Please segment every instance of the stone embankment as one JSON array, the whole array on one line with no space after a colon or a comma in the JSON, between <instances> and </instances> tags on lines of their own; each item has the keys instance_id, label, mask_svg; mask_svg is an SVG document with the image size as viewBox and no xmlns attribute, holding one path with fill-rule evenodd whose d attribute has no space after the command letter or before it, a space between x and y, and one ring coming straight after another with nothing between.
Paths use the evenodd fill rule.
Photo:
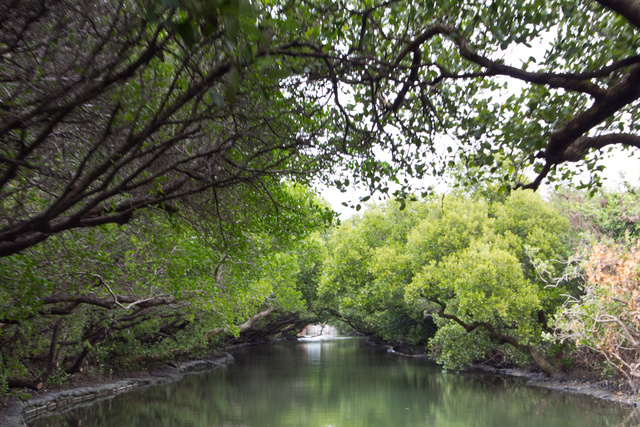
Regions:
<instances>
[{"instance_id":1,"label":"stone embankment","mask_svg":"<svg viewBox=\"0 0 640 427\"><path fill-rule=\"evenodd\" d=\"M233 362L233 356L226 352L223 356L213 359L187 362L180 365L174 365L161 372L156 372L151 377L125 379L115 382L89 387L84 387L49 393L39 397L30 399L24 402L18 401L11 402L3 414L0 414L0 425L8 427L23 427L28 422L55 412L67 411L109 397L143 387L172 383L178 381L187 374L194 373L200 373L218 367L227 365Z\"/></svg>"}]
</instances>

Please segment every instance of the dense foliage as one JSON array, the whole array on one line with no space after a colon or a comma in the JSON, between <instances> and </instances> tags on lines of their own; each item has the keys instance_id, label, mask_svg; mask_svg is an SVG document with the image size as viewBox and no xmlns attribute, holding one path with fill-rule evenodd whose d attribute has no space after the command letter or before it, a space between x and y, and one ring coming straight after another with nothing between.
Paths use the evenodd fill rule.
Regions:
<instances>
[{"instance_id":1,"label":"dense foliage","mask_svg":"<svg viewBox=\"0 0 640 427\"><path fill-rule=\"evenodd\" d=\"M638 298L640 294L638 275L638 238L640 232L638 210L640 200L637 188L626 182L620 189L601 191L591 198L576 190L567 190L558 195L556 202L571 221L573 229L577 232L572 239L576 252L562 275L566 278L572 277L580 286L580 295L568 299L557 315L555 336L558 340L575 344L578 352L572 356L578 366L587 363L590 369L596 369L606 376L624 378L632 388L637 389L639 384L638 368L640 364L640 356L637 351L638 335Z\"/></svg>"},{"instance_id":2,"label":"dense foliage","mask_svg":"<svg viewBox=\"0 0 640 427\"><path fill-rule=\"evenodd\" d=\"M614 145L638 148L637 100L639 96L638 31L640 12L635 1L492 1L442 1L418 4L408 1L308 1L303 8L295 1L276 2L278 14L272 24L277 34L290 34L294 26L298 31L298 55L322 58L327 67L309 67L309 79L331 82L342 123L337 129L356 147L369 144L386 153L388 162L375 164L371 158L361 158L362 181L382 190L388 187L385 180L375 181L388 173L403 186L402 174L419 177L436 175L458 163L476 172L469 180L496 174L506 185L537 188L545 178L567 178L572 172L568 169L558 170L563 163L585 160L586 170L598 171L599 150ZM530 183L524 172L535 173Z\"/></svg>"},{"instance_id":3,"label":"dense foliage","mask_svg":"<svg viewBox=\"0 0 640 427\"><path fill-rule=\"evenodd\" d=\"M561 287L550 287L539 277L538 268L543 264L550 269L562 269L561 259L569 255L561 237L568 231L568 221L532 192L517 191L502 201L489 201L454 195L435 197L426 202L413 202L404 210L394 203L376 207L336 229L328 244L329 255L320 289L320 302L363 330L375 333L387 340L425 342L428 337L432 354L448 368L457 369L474 360L481 359L504 343L531 355L540 367L551 372L555 369L541 355L543 331L550 332L546 320L564 300L560 295L568 290ZM431 318L437 326L437 331L427 324Z\"/></svg>"},{"instance_id":4,"label":"dense foliage","mask_svg":"<svg viewBox=\"0 0 640 427\"><path fill-rule=\"evenodd\" d=\"M148 9L149 2L133 0L91 3L68 0L3 2L0 11L1 84L0 161L0 256L10 255L64 231L110 223L125 224L135 217L134 213L149 207L160 207L170 212L188 210L215 222L221 210L233 210L224 204L235 197L234 188L251 184L262 194L270 184L267 178L309 180L310 174L326 167L336 149L320 143L327 119L322 110L322 94L298 90L299 81L282 82L277 61L259 61L270 53L256 33L226 33L212 23L195 28L188 12L169 7ZM227 9L227 28L253 9ZM205 193L205 203L193 195ZM239 51L246 44L249 52Z\"/></svg>"},{"instance_id":5,"label":"dense foliage","mask_svg":"<svg viewBox=\"0 0 640 427\"><path fill-rule=\"evenodd\" d=\"M39 388L48 380L55 381L88 367L106 372L135 366L140 362L165 359L214 348L216 340L248 330L259 319L269 315L274 318L302 311L319 261L307 247L314 247L313 236L304 240L310 231L324 226L322 212L310 191L299 186L282 184L270 191L274 205L250 203L251 193L245 194L242 203L227 204L236 208L231 221L213 224L210 228L195 228L178 215L169 216L162 210L153 210L125 225L106 225L51 237L37 247L0 260L0 277L4 285L0 290L0 347L2 358L0 381L3 385ZM269 332L275 335L290 326L296 334L296 322L306 323L295 316Z\"/></svg>"},{"instance_id":6,"label":"dense foliage","mask_svg":"<svg viewBox=\"0 0 640 427\"><path fill-rule=\"evenodd\" d=\"M569 302L567 308L561 312L558 323L559 329L557 333L560 339L571 339L579 346L585 346L604 356L609 364L613 367L633 385L640 383L640 310L638 305L640 296L640 278L638 268L640 264L640 249L637 243L631 247L595 245L592 249L585 264L586 280L584 287L584 295Z\"/></svg>"},{"instance_id":7,"label":"dense foliage","mask_svg":"<svg viewBox=\"0 0 640 427\"><path fill-rule=\"evenodd\" d=\"M327 256L323 266L323 275L318 290L318 301L316 309L327 310L350 325L359 332L377 334L386 340L411 340L425 343L433 331L433 325L423 321L422 316L413 316L404 303L404 286L411 278L410 258L405 251L408 235L424 214L427 206L417 203L409 203L403 211L395 201L380 206L370 207L363 216L350 219L334 230L327 242Z\"/></svg>"},{"instance_id":8,"label":"dense foliage","mask_svg":"<svg viewBox=\"0 0 640 427\"><path fill-rule=\"evenodd\" d=\"M388 179L399 182L401 194L409 184L401 178L434 176L457 163L479 174L498 174L507 184L535 188L561 164L586 159L589 169L600 170L593 150L615 145L638 148L637 125L633 120L640 95L637 27L639 15L632 0L579 3L574 0L513 2L438 2L418 5L405 1L313 1L309 2L228 0L79 2L75 0L4 1L0 8L0 109L0 255L10 255L65 230L130 221L136 211L159 204L170 210L196 192L217 192L273 174L301 179L318 178L342 187L358 180L379 191L389 192ZM537 175L530 184L522 174L528 171Z\"/></svg>"}]
</instances>

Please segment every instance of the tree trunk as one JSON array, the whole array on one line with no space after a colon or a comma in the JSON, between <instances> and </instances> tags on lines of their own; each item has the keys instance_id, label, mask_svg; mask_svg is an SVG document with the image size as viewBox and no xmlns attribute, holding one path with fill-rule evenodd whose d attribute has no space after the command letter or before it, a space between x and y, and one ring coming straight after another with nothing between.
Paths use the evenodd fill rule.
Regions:
<instances>
[{"instance_id":1,"label":"tree trunk","mask_svg":"<svg viewBox=\"0 0 640 427\"><path fill-rule=\"evenodd\" d=\"M445 313L446 305L439 302L435 302L440 306L438 314L441 317L452 320L462 326L468 333L479 327L483 328L487 331L488 337L501 344L508 344L521 351L528 352L532 357L539 369L551 376L555 376L558 372L557 368L547 361L537 350L534 346L522 344L516 337L499 332L490 324L486 322L474 322L470 324L465 322L457 316L451 314Z\"/></svg>"},{"instance_id":2,"label":"tree trunk","mask_svg":"<svg viewBox=\"0 0 640 427\"><path fill-rule=\"evenodd\" d=\"M558 372L557 368L550 363L532 346L528 346L529 350L529 353L532 357L537 366L546 373L551 376L555 376Z\"/></svg>"},{"instance_id":3,"label":"tree trunk","mask_svg":"<svg viewBox=\"0 0 640 427\"><path fill-rule=\"evenodd\" d=\"M262 318L267 316L272 313L275 309L274 307L270 307L265 310L254 315L238 326L240 331L243 332L247 330L257 321ZM219 327L208 332L205 337L208 340L217 335L224 333L228 333L228 329Z\"/></svg>"},{"instance_id":4,"label":"tree trunk","mask_svg":"<svg viewBox=\"0 0 640 427\"><path fill-rule=\"evenodd\" d=\"M7 381L9 389L10 388L26 388L37 391L43 388L43 383L41 382L31 382L18 379L8 379Z\"/></svg>"}]
</instances>

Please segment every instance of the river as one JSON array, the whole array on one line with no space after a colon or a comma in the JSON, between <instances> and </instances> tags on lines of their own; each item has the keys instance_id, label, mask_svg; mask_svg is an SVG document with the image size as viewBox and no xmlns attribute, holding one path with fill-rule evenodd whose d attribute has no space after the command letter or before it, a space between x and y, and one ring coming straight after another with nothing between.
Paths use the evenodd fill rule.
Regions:
<instances>
[{"instance_id":1,"label":"river","mask_svg":"<svg viewBox=\"0 0 640 427\"><path fill-rule=\"evenodd\" d=\"M59 426L250 427L402 427L406 426L463 427L569 427L635 426L640 424L640 419L636 410L592 398L525 386L520 380L485 374L448 374L428 361L394 355L381 348L368 345L361 339L335 339L312 341L290 341L274 344L243 347L234 352L235 363L203 374L187 376L177 383L137 390L68 413L38 420L31 425L53 427Z\"/></svg>"}]
</instances>

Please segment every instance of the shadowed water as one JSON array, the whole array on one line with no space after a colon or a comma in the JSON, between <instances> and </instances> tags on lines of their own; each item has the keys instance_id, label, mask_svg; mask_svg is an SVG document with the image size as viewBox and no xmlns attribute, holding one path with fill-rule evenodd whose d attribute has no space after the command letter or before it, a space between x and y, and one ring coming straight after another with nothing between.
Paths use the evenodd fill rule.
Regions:
<instances>
[{"instance_id":1,"label":"shadowed water","mask_svg":"<svg viewBox=\"0 0 640 427\"><path fill-rule=\"evenodd\" d=\"M235 364L203 374L188 376L178 383L134 391L67 414L41 419L34 426L182 426L213 427L318 427L322 426L349 427L423 426L446 427L546 427L633 426L640 425L640 418L634 409L589 398L523 386L521 381L488 375L446 374L429 362L390 354L359 339L292 342L246 347L234 352Z\"/></svg>"}]
</instances>

